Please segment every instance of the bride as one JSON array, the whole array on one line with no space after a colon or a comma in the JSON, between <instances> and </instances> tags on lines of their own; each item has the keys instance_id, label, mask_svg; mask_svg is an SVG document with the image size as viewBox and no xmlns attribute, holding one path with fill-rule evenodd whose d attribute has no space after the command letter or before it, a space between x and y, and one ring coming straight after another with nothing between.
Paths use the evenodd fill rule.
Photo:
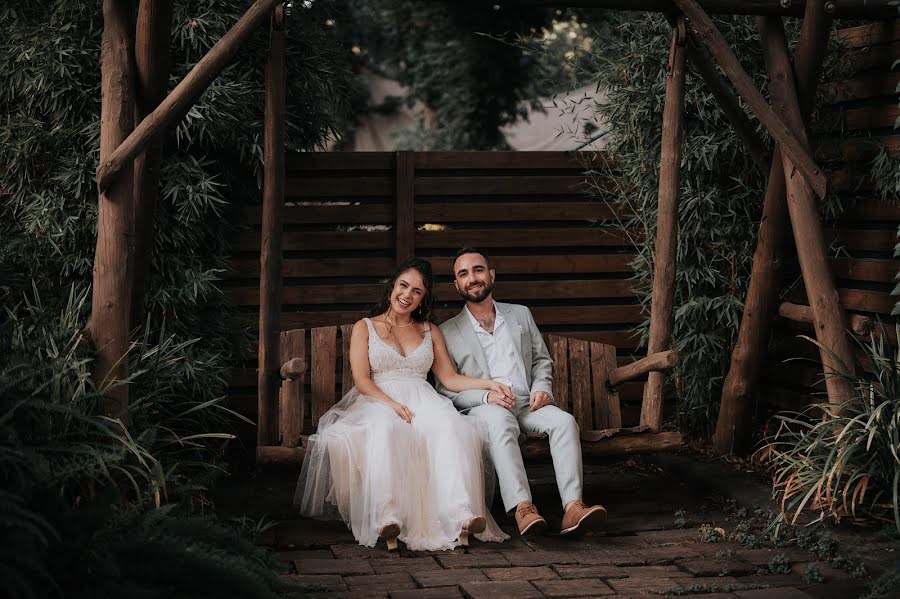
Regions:
<instances>
[{"instance_id":1,"label":"bride","mask_svg":"<svg viewBox=\"0 0 900 599\"><path fill-rule=\"evenodd\" d=\"M413 257L402 264L388 282L374 317L361 319L353 327L349 355L355 387L319 420L317 433L310 437L294 501L304 516L343 519L360 545L374 546L380 537L395 551L398 538L412 550L442 550L467 545L471 534L484 541L501 541L508 538L499 528L486 507L482 438L472 421L463 417L447 398L437 393L425 379L430 369L448 390L498 390L512 397L510 389L500 383L463 376L455 371L439 329L429 324L434 293L430 262Z\"/></svg>"}]
</instances>

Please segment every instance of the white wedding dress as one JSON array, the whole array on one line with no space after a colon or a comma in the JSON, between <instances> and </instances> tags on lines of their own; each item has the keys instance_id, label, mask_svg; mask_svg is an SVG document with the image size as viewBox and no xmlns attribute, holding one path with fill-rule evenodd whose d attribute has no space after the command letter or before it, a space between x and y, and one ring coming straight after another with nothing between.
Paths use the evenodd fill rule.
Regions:
<instances>
[{"instance_id":1,"label":"white wedding dress","mask_svg":"<svg viewBox=\"0 0 900 599\"><path fill-rule=\"evenodd\" d=\"M431 332L427 329L420 347L405 357L379 337L369 319L365 319L368 329L368 355L373 381L392 399L407 406L413 414L412 424L405 422L384 402L362 395L354 388L319 420L317 434L310 436L294 502L304 516L329 519L341 517L361 545L375 546L381 527L393 523L401 524L400 538L410 550L442 550L456 548L462 525L476 515L487 518L487 529L476 537L483 541L501 541L509 538L499 528L487 509L483 439L474 421L461 415L449 399L437 393L426 379L434 358Z\"/></svg>"}]
</instances>

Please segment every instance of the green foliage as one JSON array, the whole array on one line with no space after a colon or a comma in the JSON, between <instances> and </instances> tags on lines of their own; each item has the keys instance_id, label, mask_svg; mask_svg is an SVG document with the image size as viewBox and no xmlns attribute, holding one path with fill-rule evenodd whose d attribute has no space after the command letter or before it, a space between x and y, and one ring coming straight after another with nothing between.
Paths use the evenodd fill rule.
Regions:
<instances>
[{"instance_id":1,"label":"green foliage","mask_svg":"<svg viewBox=\"0 0 900 599\"><path fill-rule=\"evenodd\" d=\"M896 563L893 567L889 569L871 583L869 591L862 599L889 599L895 596L898 588L900 588L900 563Z\"/></svg>"},{"instance_id":2,"label":"green foliage","mask_svg":"<svg viewBox=\"0 0 900 599\"><path fill-rule=\"evenodd\" d=\"M778 553L769 560L766 566L767 572L773 574L785 574L790 573L791 570L789 561L783 553Z\"/></svg>"},{"instance_id":3,"label":"green foliage","mask_svg":"<svg viewBox=\"0 0 900 599\"><path fill-rule=\"evenodd\" d=\"M349 46L354 47L360 66L398 81L407 88L408 105L420 102L430 112L429 123L419 122L410 129L397 133L400 148L442 150L481 150L506 148L501 128L526 116L529 104L537 109L537 98L545 94L545 69L559 68L559 61L550 64L503 41L517 33L528 34L550 24L552 11L542 8L472 3L428 3L411 0L345 0L345 10L334 22Z\"/></svg>"},{"instance_id":4,"label":"green foliage","mask_svg":"<svg viewBox=\"0 0 900 599\"><path fill-rule=\"evenodd\" d=\"M775 490L781 498L780 520L794 523L805 509L819 511L817 521L829 518L837 520L847 516L890 518L900 532L900 363L900 353L885 340L886 334L876 336L867 344L860 344L871 363L871 375L858 368L859 374L840 373L851 385L853 396L840 406L824 403L812 406L802 413L779 414L780 427L765 449L774 473Z\"/></svg>"},{"instance_id":5,"label":"green foliage","mask_svg":"<svg viewBox=\"0 0 900 599\"><path fill-rule=\"evenodd\" d=\"M218 524L210 513L207 489L225 471L220 455L240 417L223 405L229 367L251 337L222 296L220 276L225 266L234 205L257 201L262 149L263 73L269 37L265 27L254 33L227 68L165 140L145 312L133 333L129 358L130 427L97 415L96 404L106 389L95 389L89 374L91 356L80 336L88 315L97 222L95 174L99 145L101 3L40 0L0 10L0 104L4 117L0 124L0 351L0 519L2 588L20 596L149 597L268 597L283 587L271 572L267 556L237 530L253 527ZM287 144L292 149L310 150L345 128L357 86L335 33L322 25L334 5L327 0L294 7L288 23ZM250 6L251 0L176 0L170 49L172 60L170 90Z\"/></svg>"},{"instance_id":6,"label":"green foliage","mask_svg":"<svg viewBox=\"0 0 900 599\"><path fill-rule=\"evenodd\" d=\"M688 69L685 86L684 133L682 147L674 321L673 325L674 347L681 357L676 389L682 430L699 435L708 434L716 416L721 386L739 323L755 242L766 176L750 157L705 84ZM615 193L598 192L599 199L625 203L629 215L622 224L643 234L633 266L641 300L649 312L656 230L662 115L665 95L666 67L671 28L661 15L619 13L611 22L603 41L592 53L590 74L607 97L594 108L598 119L612 128L607 147L614 170L594 173L600 177L611 177L618 187ZM766 85L754 19L745 17L716 17L715 22L759 88ZM649 320L639 330L646 341Z\"/></svg>"},{"instance_id":7,"label":"green foliage","mask_svg":"<svg viewBox=\"0 0 900 599\"><path fill-rule=\"evenodd\" d=\"M815 584L824 582L824 578L819 565L817 562L812 562L807 565L803 575L803 578L806 584Z\"/></svg>"}]
</instances>

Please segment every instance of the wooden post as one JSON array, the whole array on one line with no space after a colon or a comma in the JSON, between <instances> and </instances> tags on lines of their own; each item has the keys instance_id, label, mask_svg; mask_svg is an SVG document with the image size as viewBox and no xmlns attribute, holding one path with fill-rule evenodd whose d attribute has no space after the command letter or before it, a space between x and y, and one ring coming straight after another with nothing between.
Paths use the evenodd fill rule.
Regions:
<instances>
[{"instance_id":1,"label":"wooden post","mask_svg":"<svg viewBox=\"0 0 900 599\"><path fill-rule=\"evenodd\" d=\"M101 404L102 414L128 422L128 386L124 383L128 375L128 360L130 301L130 272L133 256L132 163L123 163L122 175L115 184L99 194L97 240L94 261L91 315L87 327L96 353L92 376L96 386L117 385L105 394ZM134 116L133 97L133 42L131 36L131 3L120 0L103 0L104 25L101 49L101 88L100 157L101 162L119 145L132 129Z\"/></svg>"},{"instance_id":2,"label":"wooden post","mask_svg":"<svg viewBox=\"0 0 900 599\"><path fill-rule=\"evenodd\" d=\"M688 33L688 57L690 62L704 81L734 128L738 136L754 160L761 168L765 168L769 161L769 153L764 142L757 134L752 124L726 83L716 70L715 66L705 50L695 39L693 35Z\"/></svg>"},{"instance_id":3,"label":"wooden post","mask_svg":"<svg viewBox=\"0 0 900 599\"><path fill-rule=\"evenodd\" d=\"M280 371L282 380L279 402L280 406L279 419L281 434L281 445L285 447L296 447L299 443L303 427L305 415L305 395L304 391L306 376L305 330L301 329L282 332L280 336L280 343L281 359L286 360Z\"/></svg>"},{"instance_id":4,"label":"wooden post","mask_svg":"<svg viewBox=\"0 0 900 599\"><path fill-rule=\"evenodd\" d=\"M788 236L788 214L781 152L776 144L770 168L760 227L744 309L737 339L732 352L730 367L724 382L720 409L713 441L714 448L721 453L744 453L750 449L759 380L761 370L767 358L767 346L775 312L781 280L781 267ZM797 48L794 68L803 118L808 118L813 102L832 19L822 9L822 0L808 3ZM789 72L775 76L791 77ZM781 90L771 90L777 95Z\"/></svg>"},{"instance_id":5,"label":"wooden post","mask_svg":"<svg viewBox=\"0 0 900 599\"><path fill-rule=\"evenodd\" d=\"M395 153L395 235L396 261L398 265L408 258L414 255L415 249L414 180L415 170L415 156L413 152L403 151Z\"/></svg>"},{"instance_id":6,"label":"wooden post","mask_svg":"<svg viewBox=\"0 0 900 599\"><path fill-rule=\"evenodd\" d=\"M658 209L648 348L648 355L665 351L671 347L677 250L678 202L680 183L680 167L684 112L684 87L686 55L686 32L684 18L678 17L672 31L666 87L662 134L660 165ZM640 420L640 424L649 426L654 430L660 430L662 422L665 376L664 372L651 372L645 385Z\"/></svg>"},{"instance_id":7,"label":"wooden post","mask_svg":"<svg viewBox=\"0 0 900 599\"><path fill-rule=\"evenodd\" d=\"M284 0L257 0L231 29L219 40L151 114L147 116L119 146L100 162L97 174L98 186L101 191L107 188L123 166L132 162L158 134L167 130L182 118L220 72L228 65L240 46L256 28L260 26L273 7Z\"/></svg>"},{"instance_id":8,"label":"wooden post","mask_svg":"<svg viewBox=\"0 0 900 599\"><path fill-rule=\"evenodd\" d=\"M708 48L740 94L757 117L781 146L782 154L790 158L820 198L824 198L827 190L827 180L824 173L815 163L808 148L778 113L772 109L756 88L736 57L727 45L727 43L710 18L694 0L674 0L690 20L692 25L698 36Z\"/></svg>"},{"instance_id":9,"label":"wooden post","mask_svg":"<svg viewBox=\"0 0 900 599\"><path fill-rule=\"evenodd\" d=\"M284 154L285 100L285 51L284 8L278 5L272 16L269 55L266 70L265 119L264 128L264 169L261 247L258 373L258 445L274 445L278 443L279 431L279 371L281 364L279 353L280 319L282 287L282 226L283 222L285 169Z\"/></svg>"},{"instance_id":10,"label":"wooden post","mask_svg":"<svg viewBox=\"0 0 900 599\"><path fill-rule=\"evenodd\" d=\"M852 393L849 381L835 374L842 372L853 373L855 365L853 352L845 331L846 315L841 304L828 261L826 245L821 225L818 204L812 191L804 178L799 176L791 160L785 155L783 161L788 210L804 283L815 320L813 325L817 339L823 347L821 351L829 402L839 404L849 399ZM780 17L760 17L763 48L767 63L776 65L775 74L789 70L789 55ZM808 146L793 81L777 78L769 82L776 108L785 116L797 137Z\"/></svg>"},{"instance_id":11,"label":"wooden post","mask_svg":"<svg viewBox=\"0 0 900 599\"><path fill-rule=\"evenodd\" d=\"M135 45L136 86L135 101L135 123L141 122L146 115L156 108L165 96L170 68L169 53L173 0L140 0L138 12ZM156 135L151 139L145 152L134 159L134 267L132 271L131 300L131 322L133 326L142 321L145 295L153 246L153 233L154 215L158 194L160 167L162 159L162 135Z\"/></svg>"}]
</instances>

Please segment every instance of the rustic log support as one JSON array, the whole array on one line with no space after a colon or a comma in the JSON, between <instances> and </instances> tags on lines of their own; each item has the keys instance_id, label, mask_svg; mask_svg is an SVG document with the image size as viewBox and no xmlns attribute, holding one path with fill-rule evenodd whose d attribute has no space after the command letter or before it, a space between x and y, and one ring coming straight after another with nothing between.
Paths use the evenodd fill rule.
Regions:
<instances>
[{"instance_id":1,"label":"rustic log support","mask_svg":"<svg viewBox=\"0 0 900 599\"><path fill-rule=\"evenodd\" d=\"M257 0L228 32L219 40L151 114L146 117L123 142L101 162L97 174L98 186L101 191L106 189L124 166L131 163L135 157L144 151L153 138L175 125L189 110L219 73L228 65L240 46L263 22L274 6L284 0Z\"/></svg>"},{"instance_id":2,"label":"rustic log support","mask_svg":"<svg viewBox=\"0 0 900 599\"><path fill-rule=\"evenodd\" d=\"M285 55L284 8L279 6L274 9L271 22L270 44L266 75L264 134L263 208L261 234L260 293L258 372L258 445L274 445L279 441L279 367L280 321L282 286L282 227L283 223L285 167L284 155L285 93Z\"/></svg>"},{"instance_id":3,"label":"rustic log support","mask_svg":"<svg viewBox=\"0 0 900 599\"><path fill-rule=\"evenodd\" d=\"M135 44L136 89L135 98L135 123L140 123L146 115L156 108L165 96L170 69L169 48L173 7L174 0L140 0L138 11ZM153 244L153 232L154 214L157 201L162 153L162 135L156 135L149 141L146 151L134 159L134 267L132 271L131 296L131 324L135 327L142 319Z\"/></svg>"},{"instance_id":4,"label":"rustic log support","mask_svg":"<svg viewBox=\"0 0 900 599\"><path fill-rule=\"evenodd\" d=\"M689 32L688 37L688 58L690 63L696 67L697 72L702 78L722 109L749 153L756 163L762 168L767 168L770 161L770 154L764 142L757 134L751 122L741 107L737 98L717 71L712 61L706 51L697 41L694 35Z\"/></svg>"},{"instance_id":5,"label":"rustic log support","mask_svg":"<svg viewBox=\"0 0 900 599\"><path fill-rule=\"evenodd\" d=\"M660 353L653 354L624 366L617 368L610 373L608 377L608 384L614 388L623 383L648 373L666 370L678 364L679 358L678 354L673 350L668 350Z\"/></svg>"},{"instance_id":6,"label":"rustic log support","mask_svg":"<svg viewBox=\"0 0 900 599\"><path fill-rule=\"evenodd\" d=\"M744 309L737 339L732 352L730 367L724 382L720 409L713 441L714 448L721 453L743 453L749 450L753 427L759 376L767 355L766 350L773 321L781 278L781 267L789 232L789 220L781 152L777 144L772 157L758 238ZM832 20L822 9L822 0L808 3L796 52L794 68L804 119L808 118L814 98ZM773 77L790 77L789 72L780 75L773 73ZM781 90L773 90L776 97Z\"/></svg>"},{"instance_id":7,"label":"rustic log support","mask_svg":"<svg viewBox=\"0 0 900 599\"><path fill-rule=\"evenodd\" d=\"M782 153L790 159L819 197L823 199L827 191L827 179L824 173L816 164L807 146L776 111L767 103L728 46L726 41L712 21L695 0L673 0L689 18L694 30L710 51L740 94L760 121L780 145Z\"/></svg>"},{"instance_id":8,"label":"rustic log support","mask_svg":"<svg viewBox=\"0 0 900 599\"><path fill-rule=\"evenodd\" d=\"M680 168L684 113L684 88L686 53L686 30L683 17L678 17L672 31L666 87L661 146L658 210L648 349L650 355L668 350L671 344L675 283L678 218L678 200L680 184ZM640 425L648 425L654 430L660 430L662 422L665 376L663 372L651 372L645 385L640 420Z\"/></svg>"},{"instance_id":9,"label":"rustic log support","mask_svg":"<svg viewBox=\"0 0 900 599\"><path fill-rule=\"evenodd\" d=\"M813 324L815 320L812 308L809 306L786 302L779 305L778 310L778 315L791 321L809 324ZM848 317L850 330L857 336L864 337L871 335L875 327L874 321L871 317L859 314L849 314Z\"/></svg>"},{"instance_id":10,"label":"rustic log support","mask_svg":"<svg viewBox=\"0 0 900 599\"><path fill-rule=\"evenodd\" d=\"M817 201L806 180L798 175L789 157L784 155L783 164L787 195L787 203L796 247L804 282L815 319L813 326L818 341L821 345L821 356L824 369L829 402L839 404L850 398L852 393L849 381L835 374L853 372L855 360L852 350L844 329L846 318L831 271ZM789 72L790 66L787 45L781 20L776 17L759 17L766 63L776 65L774 73ZM806 136L793 81L779 77L770 81L770 87L773 91L773 103L789 122L796 136L806 144Z\"/></svg>"},{"instance_id":11,"label":"rustic log support","mask_svg":"<svg viewBox=\"0 0 900 599\"><path fill-rule=\"evenodd\" d=\"M127 427L128 389L127 384L130 304L130 271L133 259L132 164L128 162L117 182L99 194L98 207L97 242L94 259L91 316L87 326L96 351L92 377L98 389L110 385L101 401L101 410L104 415L120 419ZM102 163L132 130L134 117L133 94L133 42L131 34L131 3L119 0L103 0L104 24L101 49L101 89L100 158Z\"/></svg>"},{"instance_id":12,"label":"rustic log support","mask_svg":"<svg viewBox=\"0 0 900 599\"><path fill-rule=\"evenodd\" d=\"M765 15L802 17L807 0L699 0L699 4L708 14ZM643 11L669 13L672 9L671 0L515 0L506 4L530 6L598 8L612 10ZM896 7L885 1L873 0L839 0L832 3L833 17L847 19L867 19L886 20L898 17Z\"/></svg>"},{"instance_id":13,"label":"rustic log support","mask_svg":"<svg viewBox=\"0 0 900 599\"><path fill-rule=\"evenodd\" d=\"M287 361L281 366L280 375L283 380L294 380L306 373L306 369L305 360L298 358L294 358Z\"/></svg>"}]
</instances>

